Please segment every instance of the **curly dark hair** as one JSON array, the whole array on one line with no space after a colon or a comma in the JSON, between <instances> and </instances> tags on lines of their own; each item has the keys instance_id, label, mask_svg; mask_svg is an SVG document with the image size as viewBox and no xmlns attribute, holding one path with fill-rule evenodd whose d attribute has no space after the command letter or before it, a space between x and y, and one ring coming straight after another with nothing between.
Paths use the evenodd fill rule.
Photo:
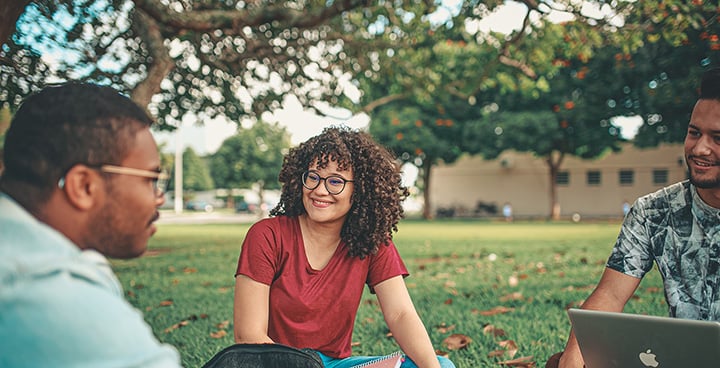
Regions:
<instances>
[{"instance_id":1,"label":"curly dark hair","mask_svg":"<svg viewBox=\"0 0 720 368\"><path fill-rule=\"evenodd\" d=\"M701 81L700 94L700 99L705 99L720 100L720 68L716 67L708 70L703 73Z\"/></svg>"},{"instance_id":2,"label":"curly dark hair","mask_svg":"<svg viewBox=\"0 0 720 368\"><path fill-rule=\"evenodd\" d=\"M303 190L301 175L316 161L319 168L327 167L329 161L335 161L340 170L352 169L354 173L354 190L351 200L351 207L341 231L341 238L349 248L349 255L362 258L375 253L381 244L387 245L392 238L392 233L397 231L397 224L404 214L401 203L409 194L407 187L403 186L399 167L394 156L384 147L375 142L371 136L367 133L344 127L333 127L326 128L318 135L290 150L285 157L278 179L282 184L281 198L277 206L270 211L270 215L298 216L306 213L302 200Z\"/></svg>"},{"instance_id":3,"label":"curly dark hair","mask_svg":"<svg viewBox=\"0 0 720 368\"><path fill-rule=\"evenodd\" d=\"M131 148L132 140L136 133L154 123L147 113L130 99L110 87L76 82L49 86L26 99L14 115L5 138L4 155L5 168L0 179L0 188L32 212L47 201L62 176L76 164L119 164Z\"/></svg>"}]
</instances>

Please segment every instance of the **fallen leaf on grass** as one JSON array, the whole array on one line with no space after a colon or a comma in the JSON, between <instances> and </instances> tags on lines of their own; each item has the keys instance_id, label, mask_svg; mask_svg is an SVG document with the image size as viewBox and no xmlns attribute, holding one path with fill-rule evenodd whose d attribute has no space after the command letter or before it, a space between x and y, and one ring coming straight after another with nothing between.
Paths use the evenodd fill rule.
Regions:
<instances>
[{"instance_id":1,"label":"fallen leaf on grass","mask_svg":"<svg viewBox=\"0 0 720 368\"><path fill-rule=\"evenodd\" d=\"M503 306L498 306L488 310L475 312L475 310L473 310L473 314L479 314L483 316L490 316L500 314L508 313L514 311L514 308L507 307Z\"/></svg>"},{"instance_id":2,"label":"fallen leaf on grass","mask_svg":"<svg viewBox=\"0 0 720 368\"><path fill-rule=\"evenodd\" d=\"M189 324L189 321L187 320L182 320L181 322L174 324L170 327L166 328L164 331L165 333L169 333L175 330L185 326Z\"/></svg>"},{"instance_id":3,"label":"fallen leaf on grass","mask_svg":"<svg viewBox=\"0 0 720 368\"><path fill-rule=\"evenodd\" d=\"M486 334L493 334L494 337L505 336L506 332L502 329L497 328L493 325L492 324L488 324L483 328L483 332Z\"/></svg>"},{"instance_id":4,"label":"fallen leaf on grass","mask_svg":"<svg viewBox=\"0 0 720 368\"><path fill-rule=\"evenodd\" d=\"M158 305L161 306L169 306L173 305L173 301L170 299L159 302L161 303Z\"/></svg>"},{"instance_id":5,"label":"fallen leaf on grass","mask_svg":"<svg viewBox=\"0 0 720 368\"><path fill-rule=\"evenodd\" d=\"M521 300L523 299L523 296L521 292L512 292L514 293L507 294L500 297L499 300L502 302Z\"/></svg>"},{"instance_id":6,"label":"fallen leaf on grass","mask_svg":"<svg viewBox=\"0 0 720 368\"><path fill-rule=\"evenodd\" d=\"M169 327L164 330L165 333L169 333L176 329L183 327L187 325L192 321L194 321L198 320L198 318L204 319L208 317L208 315L206 314L202 314L198 317L199 316L192 314L194 315L192 315Z\"/></svg>"},{"instance_id":7,"label":"fallen leaf on grass","mask_svg":"<svg viewBox=\"0 0 720 368\"><path fill-rule=\"evenodd\" d=\"M456 326L454 324L449 326L448 326L444 323L439 324L441 325L436 326L438 332L443 333L447 333L455 329Z\"/></svg>"},{"instance_id":8,"label":"fallen leaf on grass","mask_svg":"<svg viewBox=\"0 0 720 368\"><path fill-rule=\"evenodd\" d=\"M219 331L210 333L210 337L217 339L219 339L227 335L227 331L223 330L219 330Z\"/></svg>"},{"instance_id":9,"label":"fallen leaf on grass","mask_svg":"<svg viewBox=\"0 0 720 368\"><path fill-rule=\"evenodd\" d=\"M351 342L351 347L356 347L361 345L361 343L359 342Z\"/></svg>"},{"instance_id":10,"label":"fallen leaf on grass","mask_svg":"<svg viewBox=\"0 0 720 368\"><path fill-rule=\"evenodd\" d=\"M226 329L229 325L229 320L225 320L217 324L216 327L219 329Z\"/></svg>"},{"instance_id":11,"label":"fallen leaf on grass","mask_svg":"<svg viewBox=\"0 0 720 368\"><path fill-rule=\"evenodd\" d=\"M452 334L443 340L443 345L447 347L448 350L458 350L466 347L473 340L466 335L460 334Z\"/></svg>"},{"instance_id":12,"label":"fallen leaf on grass","mask_svg":"<svg viewBox=\"0 0 720 368\"><path fill-rule=\"evenodd\" d=\"M506 350L505 351L509 357L509 358L513 358L517 353L518 351L518 347L514 340L505 340L498 342L498 345Z\"/></svg>"},{"instance_id":13,"label":"fallen leaf on grass","mask_svg":"<svg viewBox=\"0 0 720 368\"><path fill-rule=\"evenodd\" d=\"M513 367L532 368L536 367L536 363L533 361L531 361L533 357L531 356L524 356L526 357L522 357L510 360L499 362L497 364Z\"/></svg>"}]
</instances>

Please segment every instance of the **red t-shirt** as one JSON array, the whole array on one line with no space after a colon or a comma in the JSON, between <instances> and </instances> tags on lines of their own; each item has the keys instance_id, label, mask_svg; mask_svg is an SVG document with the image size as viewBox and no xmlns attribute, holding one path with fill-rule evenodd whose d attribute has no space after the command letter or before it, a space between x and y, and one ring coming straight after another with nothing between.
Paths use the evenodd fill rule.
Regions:
<instances>
[{"instance_id":1,"label":"red t-shirt","mask_svg":"<svg viewBox=\"0 0 720 368\"><path fill-rule=\"evenodd\" d=\"M306 257L299 223L296 217L279 216L259 221L250 228L244 240L238 263L236 275L241 274L261 283L270 285L268 336L276 342L299 348L311 348L333 358L344 358L351 355L351 338L357 312L365 283L371 288L383 281L398 275L407 276L408 272L394 244L380 246L377 253L362 259L348 256L345 244L341 243L324 269L320 270L312 269Z\"/></svg>"}]
</instances>

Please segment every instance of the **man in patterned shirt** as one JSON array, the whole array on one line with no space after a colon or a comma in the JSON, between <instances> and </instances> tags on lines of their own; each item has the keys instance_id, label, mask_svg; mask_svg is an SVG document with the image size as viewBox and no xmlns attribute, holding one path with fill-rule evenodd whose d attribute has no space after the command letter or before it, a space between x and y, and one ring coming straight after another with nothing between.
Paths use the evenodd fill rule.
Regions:
<instances>
[{"instance_id":1,"label":"man in patterned shirt","mask_svg":"<svg viewBox=\"0 0 720 368\"><path fill-rule=\"evenodd\" d=\"M702 320L720 320L720 193L720 67L706 71L702 78L699 98L693 109L684 145L684 153L688 168L690 179L669 186L638 199L627 214L604 272L596 288L582 305L582 309L588 309L621 312L639 285L643 276L656 264L663 279L666 299L671 317ZM545 367L580 368L584 364L575 336L571 333L564 352L552 356Z\"/></svg>"}]
</instances>

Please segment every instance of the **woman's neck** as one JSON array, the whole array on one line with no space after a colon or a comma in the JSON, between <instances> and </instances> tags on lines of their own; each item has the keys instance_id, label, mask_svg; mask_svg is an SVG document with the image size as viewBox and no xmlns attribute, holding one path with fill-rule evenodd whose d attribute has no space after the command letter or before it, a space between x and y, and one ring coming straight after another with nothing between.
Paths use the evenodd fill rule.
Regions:
<instances>
[{"instance_id":1,"label":"woman's neck","mask_svg":"<svg viewBox=\"0 0 720 368\"><path fill-rule=\"evenodd\" d=\"M327 224L323 223L312 222L307 215L302 215L298 217L302 233L307 244L313 247L326 249L330 248L334 249L339 243L341 238L340 235L342 225L331 223Z\"/></svg>"}]
</instances>

